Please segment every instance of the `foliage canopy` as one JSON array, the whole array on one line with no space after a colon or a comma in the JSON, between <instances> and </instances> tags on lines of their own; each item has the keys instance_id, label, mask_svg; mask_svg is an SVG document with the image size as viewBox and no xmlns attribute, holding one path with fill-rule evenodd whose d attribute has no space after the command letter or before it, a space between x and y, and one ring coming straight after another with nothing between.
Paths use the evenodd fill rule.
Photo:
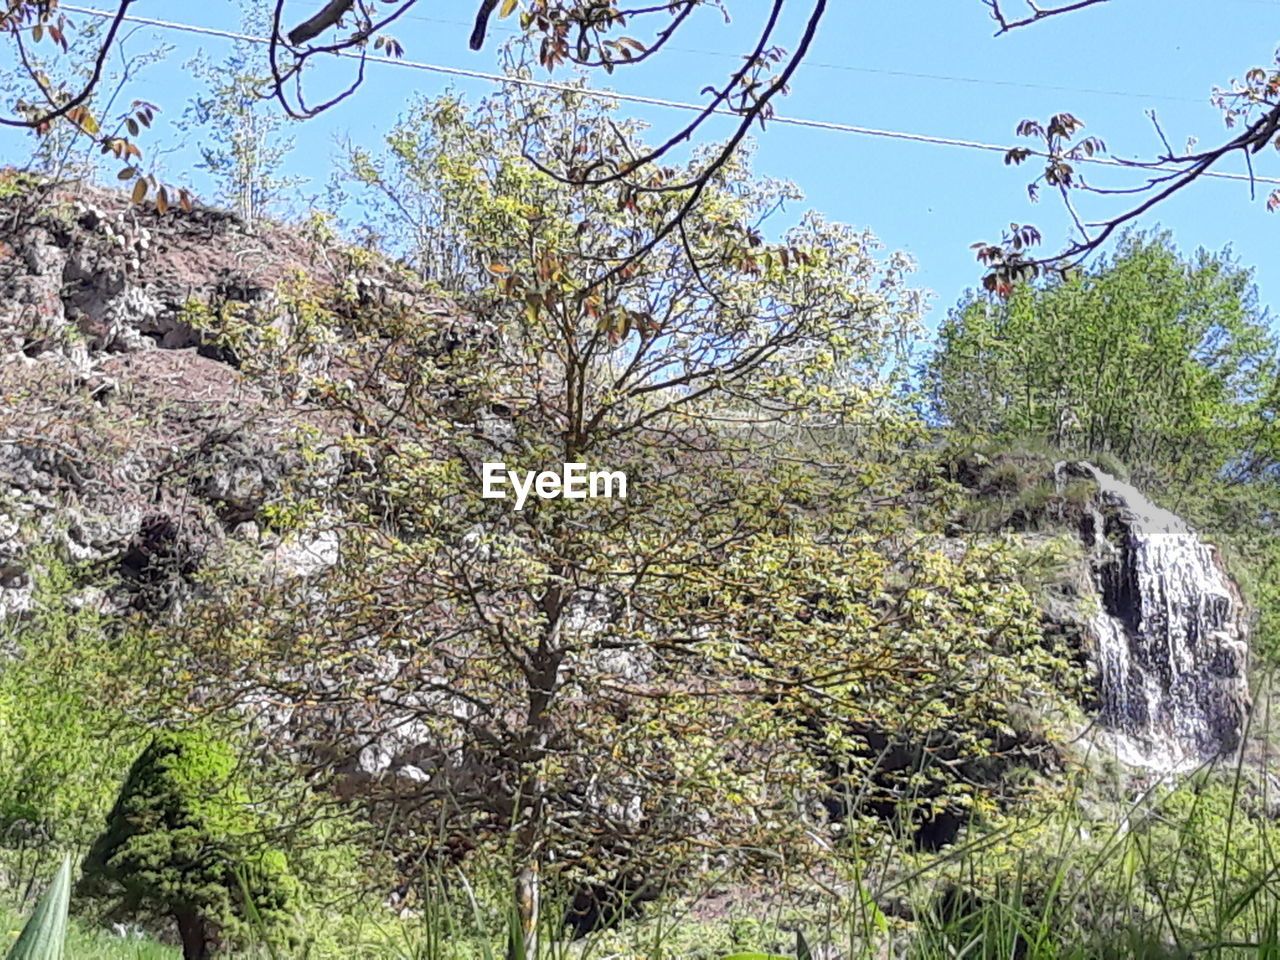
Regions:
<instances>
[{"instance_id":1,"label":"foliage canopy","mask_svg":"<svg viewBox=\"0 0 1280 960\"><path fill-rule=\"evenodd\" d=\"M933 535L946 511L944 491L909 453L924 432L899 395L905 345L914 333L918 297L905 285L906 259L878 256L872 235L807 214L777 242L766 240L762 222L800 197L793 186L753 176L743 153L721 166L679 236L658 235L675 198L567 185L539 175L523 158L584 156L622 135L619 157L644 152L639 129L584 95L513 90L470 107L451 97L418 103L381 155L353 152L356 196L380 198L373 220L403 233L415 272L468 290L476 322L439 326L362 296L360 251L352 253L349 278L330 291L300 283L287 302L312 333L267 352L236 349L259 376L302 377L295 390L348 419L349 433L322 441L344 459L341 484L277 508L278 523L322 525L340 542L342 561L319 575L222 585L188 637L230 685L269 691L330 731L319 756L340 778L361 767L388 808L413 811L424 852L440 857L469 842L511 847L519 864L591 881L614 881L639 867L655 883L695 865L781 873L820 853L829 825L821 797L847 797L850 823L896 805L918 826L946 808L994 809L999 783L952 773L987 758L1007 731L1006 702L1072 677L1062 653L1044 643L1011 546L1000 542L948 553ZM526 470L574 460L629 474L626 500L532 501L522 510L480 496L479 464L497 459ZM236 334L250 342L279 318L262 315ZM657 239L643 261L625 262L627 243ZM902 742L928 745L886 770L884 753L903 757ZM442 233L418 247L420 212ZM672 166L652 175L677 180L689 171ZM601 281L600 265L626 264Z\"/></svg>"},{"instance_id":2,"label":"foliage canopy","mask_svg":"<svg viewBox=\"0 0 1280 960\"><path fill-rule=\"evenodd\" d=\"M970 294L948 316L925 374L936 412L947 422L969 433L1001 438L1040 437L1067 451L1113 454L1129 465L1139 483L1193 483L1256 470L1280 453L1274 420L1280 401L1276 339L1250 285L1250 274L1225 254L1199 253L1189 261L1179 256L1167 234L1129 234L1114 255L1070 279L1018 285L1006 299Z\"/></svg>"}]
</instances>

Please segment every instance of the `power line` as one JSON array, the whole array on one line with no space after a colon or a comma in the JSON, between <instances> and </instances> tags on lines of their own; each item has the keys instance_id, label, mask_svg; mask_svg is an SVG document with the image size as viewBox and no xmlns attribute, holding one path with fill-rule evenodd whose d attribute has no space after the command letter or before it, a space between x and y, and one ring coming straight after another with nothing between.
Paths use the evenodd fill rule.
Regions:
<instances>
[{"instance_id":1,"label":"power line","mask_svg":"<svg viewBox=\"0 0 1280 960\"><path fill-rule=\"evenodd\" d=\"M1155 100L1193 104L1205 104L1205 98L1198 98L1131 91L1122 91L971 77L917 72L830 63L805 59L802 70L817 69L861 73L891 77L963 83L977 85L1119 97L1138 100ZM699 56L710 56L733 59L737 56L723 51L667 45L664 49L668 54L677 52ZM470 22L411 14L403 14L402 19L448 26L471 27ZM515 35L521 32L516 29L499 25L489 30ZM1238 2L1260 2L1260 0L1238 0Z\"/></svg>"},{"instance_id":2,"label":"power line","mask_svg":"<svg viewBox=\"0 0 1280 960\"><path fill-rule=\"evenodd\" d=\"M567 92L600 99L695 112L705 112L705 105L583 87L570 84L511 77L467 69L346 51L333 51L334 56L439 74L560 92ZM769 123L896 140L987 151L1007 154L1013 147L970 140L872 128L835 122L782 116L768 117ZM268 38L169 21L126 15L119 18L123 21L146 26L263 45L272 43ZM1171 165L1139 165L1113 157L1079 157L1078 162L1156 172L1183 172L1184 168ZM1280 184L1280 178L1266 177L1209 170L1201 173L1200 177L1255 183ZM61 4L59 9L107 19L116 19L116 13L90 8ZM714 109L713 114L741 119L740 115L730 110ZM1020 147L1030 156L1049 157L1046 152Z\"/></svg>"}]
</instances>

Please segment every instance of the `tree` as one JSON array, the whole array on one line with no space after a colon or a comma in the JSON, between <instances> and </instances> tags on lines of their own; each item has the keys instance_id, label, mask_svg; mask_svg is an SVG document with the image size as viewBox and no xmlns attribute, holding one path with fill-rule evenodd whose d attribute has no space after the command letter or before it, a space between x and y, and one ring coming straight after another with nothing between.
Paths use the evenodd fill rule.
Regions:
<instances>
[{"instance_id":1,"label":"tree","mask_svg":"<svg viewBox=\"0 0 1280 960\"><path fill-rule=\"evenodd\" d=\"M807 0L803 26L788 53L780 29L786 0L770 0L754 44L727 79L702 88L710 95L703 109L659 145L621 165L598 156L543 168L544 174L585 185L622 184L641 192L673 193L683 198L658 233L658 240L675 231L721 165L742 144L754 122L766 123L812 44L827 9L827 0ZM1058 254L1038 258L1029 255L1025 240L1040 233L1016 226L998 242L978 243L980 259L987 265L989 289L1004 289L1012 279L1070 266L1099 247L1120 227L1191 184L1235 153L1251 159L1269 144L1280 143L1280 69L1258 65L1245 72L1245 80L1215 94L1229 126L1240 126L1240 132L1214 148L1177 154L1171 149L1150 161L1110 161L1139 172L1143 179L1127 188L1100 190L1129 204L1136 193L1143 199L1091 226L1076 218L1080 236ZM651 59L703 14L728 15L724 0L666 0L657 4L622 7L598 0L474 0L461 6L476 13L470 47L481 48L490 18L517 12L532 58L549 70L566 63L609 72ZM294 118L311 117L352 96L364 82L366 65L375 57L396 60L406 48L393 32L419 0L397 0L380 8L368 0L331 0L307 20L289 27L285 20L285 0L273 0L269 41L272 93L284 111ZM55 91L32 69L33 98L21 100L2 124L47 132L63 118L80 129L98 124L86 107L109 53L128 19L128 1L121 0L79 86ZM1065 112L1043 124L1024 120L1017 132L1044 142L1044 148L1012 148L1004 162L1020 163L1035 155L1046 162L1039 181L1058 189L1070 210L1072 189L1093 189L1076 168L1104 149L1101 139L1073 140L1082 122ZM72 24L50 0L12 0L0 23L25 63L29 45L46 37L65 51ZM733 134L680 181L652 183L646 169L662 163L718 112L739 118ZM981 0L1001 34L1098 5L1106 0L1069 0L1052 7L1030 3L1024 16L1012 13L1006 0ZM354 60L352 80L334 92L309 100L303 72L316 60L338 57ZM100 135L103 148L124 151L127 160L139 150L129 137ZM628 252L636 260L647 251L642 245ZM634 26L654 26L638 39ZM1275 192L1270 205L1280 205L1280 192Z\"/></svg>"},{"instance_id":2,"label":"tree","mask_svg":"<svg viewBox=\"0 0 1280 960\"><path fill-rule=\"evenodd\" d=\"M970 293L950 314L940 331L938 348L928 366L927 377L937 415L964 432L1003 437L1037 437L1086 456L1104 451L1126 461L1141 482L1189 486L1232 474L1247 475L1274 456L1276 439L1273 422L1280 397L1276 341L1250 283L1250 274L1225 254L1180 258L1167 234L1128 234L1114 255L1082 274L1037 285L1018 283L1005 298Z\"/></svg>"},{"instance_id":3,"label":"tree","mask_svg":"<svg viewBox=\"0 0 1280 960\"><path fill-rule=\"evenodd\" d=\"M986 804L982 789L947 773L990 751L1001 707L983 689L1028 690L1060 663L1040 642L1035 614L1005 545L948 555L930 535L946 506L898 452L922 436L896 392L918 305L901 255L877 260L873 236L808 214L777 243L764 239L764 220L799 196L791 185L753 177L742 153L724 162L682 230L652 246L645 258L603 282L597 270L633 242L652 240L679 198L569 186L540 175L522 159L584 156L620 141L620 157L644 154L638 128L583 94L512 89L471 109L453 97L420 103L392 137L389 157L359 159L357 174L409 219L441 198L476 320L433 319L413 302L371 294L367 251L351 252L350 274L328 291L303 285L284 300L298 336L269 357L251 345L279 317L257 315L235 352L261 378L310 371L298 393L351 425L318 441L346 464L341 483L325 492L306 487L272 513L280 524L301 516L330 528L343 559L321 575L223 585L196 611L183 654L212 664L210 682L294 703L299 732L324 727L318 758L332 770L373 765L375 795L433 856L462 840L508 849L526 891L540 875L625 886L670 882L700 865L781 875L822 851L822 797L836 790L876 801L881 733L935 738L903 778L903 816L927 819L950 804ZM626 474L626 497L513 501L481 497L483 463L497 461L522 472L575 463ZM654 178L677 181L688 169L662 167Z\"/></svg>"},{"instance_id":4,"label":"tree","mask_svg":"<svg viewBox=\"0 0 1280 960\"><path fill-rule=\"evenodd\" d=\"M283 192L301 183L301 178L280 175L280 167L293 146L293 139L279 136L285 120L270 110L269 71L260 47L238 40L230 56L217 65L201 54L188 64L193 75L204 83L207 94L193 99L185 116L184 128L198 127L201 131L199 168L209 173L219 185L218 201L232 208L251 226L281 200ZM268 29L269 19L259 5L241 2L241 33L259 35Z\"/></svg>"},{"instance_id":5,"label":"tree","mask_svg":"<svg viewBox=\"0 0 1280 960\"><path fill-rule=\"evenodd\" d=\"M218 943L236 944L248 939L250 910L276 932L287 923L297 888L283 853L264 842L263 827L237 777L235 752L228 744L196 731L159 733L133 764L102 832L85 858L80 893L108 900L110 913L123 919L170 919L176 924L182 943L184 960L205 960Z\"/></svg>"}]
</instances>

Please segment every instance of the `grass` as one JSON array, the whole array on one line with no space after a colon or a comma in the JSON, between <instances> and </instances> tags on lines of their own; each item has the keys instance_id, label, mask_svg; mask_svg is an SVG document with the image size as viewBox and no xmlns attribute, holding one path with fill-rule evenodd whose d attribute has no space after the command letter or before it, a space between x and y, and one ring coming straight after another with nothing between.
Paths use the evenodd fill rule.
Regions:
<instances>
[{"instance_id":1,"label":"grass","mask_svg":"<svg viewBox=\"0 0 1280 960\"><path fill-rule=\"evenodd\" d=\"M694 903L669 901L620 927L571 942L553 928L562 912L545 903L539 960L710 960L751 952L808 960L1191 960L1280 959L1280 797L1272 796L1270 695L1260 689L1250 744L1236 764L1204 769L1173 783L1079 758L1079 768L1007 818L976 826L942 854L915 854L884 835L872 836L820 867L822 874L789 898L776 891L740 887L721 894L713 920L697 913ZM441 876L435 894L424 889L416 916L402 919L380 912L381 921L352 919L325 949L292 951L273 960L501 960L506 954L501 885L494 876L478 888ZM67 960L178 960L179 951L147 939L122 938L72 922ZM0 910L11 943L23 920L14 910ZM266 955L252 950L228 955L238 960Z\"/></svg>"},{"instance_id":2,"label":"grass","mask_svg":"<svg viewBox=\"0 0 1280 960\"><path fill-rule=\"evenodd\" d=\"M544 939L543 958L571 960L713 960L749 950L791 957L808 950L813 960L837 956L850 960L1136 960L1280 958L1280 893L1271 824L1245 823L1239 788L1221 775L1208 774L1160 797L1149 794L1119 809L1111 823L1058 814L998 834L977 836L945 855L913 863L910 855L863 865L862 875L839 885L839 896L794 911L748 902L714 922L678 916L677 906L574 943ZM474 918L436 914L405 923L383 942L387 960L503 957L502 937L457 936ZM177 960L179 951L150 940L124 938L73 923L67 950L68 960ZM19 915L3 910L0 920L10 932L20 929ZM372 956L367 944L347 956ZM797 951L798 933L809 946Z\"/></svg>"},{"instance_id":3,"label":"grass","mask_svg":"<svg viewBox=\"0 0 1280 960\"><path fill-rule=\"evenodd\" d=\"M148 938L131 937L120 937L111 932L90 927L73 919L69 928L65 955L68 960L180 960L181 952L178 948L166 946ZM9 945L15 940L26 918L8 907L0 907L0 927L4 936L4 945L1 949L7 952Z\"/></svg>"}]
</instances>

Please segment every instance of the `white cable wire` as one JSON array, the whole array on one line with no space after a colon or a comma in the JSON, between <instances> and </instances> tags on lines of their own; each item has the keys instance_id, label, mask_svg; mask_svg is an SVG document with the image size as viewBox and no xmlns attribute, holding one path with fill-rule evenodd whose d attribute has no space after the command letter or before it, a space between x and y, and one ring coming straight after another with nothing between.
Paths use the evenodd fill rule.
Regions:
<instances>
[{"instance_id":1,"label":"white cable wire","mask_svg":"<svg viewBox=\"0 0 1280 960\"><path fill-rule=\"evenodd\" d=\"M375 55L365 55L349 51L336 51L332 55L423 71L499 83L507 83L559 92L571 92L595 98L703 113L705 107L697 104L588 88L562 83L521 78ZM864 127L834 122L773 115L766 122L835 132L1003 153L1016 148L976 141ZM267 38L170 21L126 15L121 21L153 27L266 45L272 42ZM1142 164L1106 157L1081 157L1072 161L1156 172L1185 172L1185 168L1172 165ZM1257 183L1280 184L1280 178L1208 170L1201 173L1200 177ZM106 19L116 19L116 13L74 5L59 4L59 9ZM730 110L716 109L711 113L740 119L740 115ZM1044 151L1028 150L1030 156L1048 157Z\"/></svg>"}]
</instances>

